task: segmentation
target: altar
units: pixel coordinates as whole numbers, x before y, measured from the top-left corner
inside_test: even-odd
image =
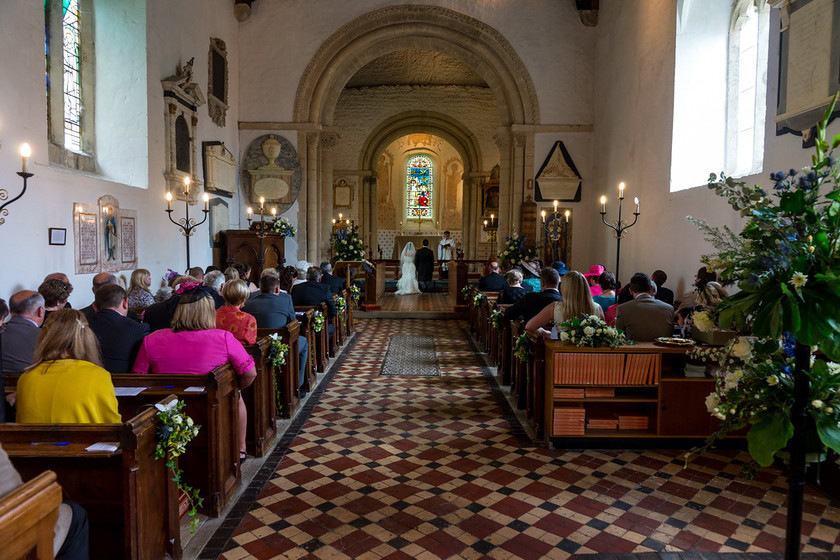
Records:
[[[429,248],[434,253],[435,261],[438,261],[438,252],[437,254],[438,245],[442,238],[442,235],[428,234],[424,235],[398,235],[395,237],[394,248],[391,258],[394,259],[399,259],[403,249],[408,242],[412,242],[417,250],[422,247],[422,240],[427,239],[429,243]]]

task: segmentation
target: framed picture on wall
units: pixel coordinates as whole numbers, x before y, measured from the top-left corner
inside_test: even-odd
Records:
[[[66,245],[66,228],[49,228],[49,245],[54,245],[61,246]]]
[[[349,208],[352,206],[353,196],[353,187],[349,180],[344,177],[339,177],[334,184],[334,207],[339,208]]]

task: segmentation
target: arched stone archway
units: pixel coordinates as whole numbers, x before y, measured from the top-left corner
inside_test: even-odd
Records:
[[[327,247],[332,199],[332,165],[335,136],[331,129],[338,100],[347,82],[370,61],[395,51],[415,49],[439,52],[456,58],[470,67],[489,87],[495,99],[501,126],[496,134],[503,184],[507,187],[500,197],[499,226],[506,229],[511,224],[514,208],[518,208],[524,186],[523,168],[533,164],[533,133],[514,133],[515,126],[539,124],[539,108],[534,86],[526,66],[504,36],[492,27],[470,16],[440,6],[400,5],[374,10],[344,25],[323,43],[305,70],[298,87],[295,101],[294,121],[311,125],[299,138],[306,161],[306,246],[308,255],[320,255]],[[477,151],[470,163],[472,170],[481,169],[485,164]],[[412,132],[427,130],[435,125],[417,123]],[[466,148],[469,143],[457,142]]]

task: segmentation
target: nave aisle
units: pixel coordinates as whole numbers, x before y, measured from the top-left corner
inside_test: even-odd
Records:
[[[778,470],[768,469],[754,482],[736,478],[746,453],[720,452],[696,460],[685,468],[678,451],[586,451],[541,449],[524,440],[521,428],[512,429],[480,359],[466,337],[465,321],[359,319],[357,335],[324,385],[313,395],[311,413],[296,436],[287,435],[290,446],[271,455],[279,463],[263,488],[249,488],[199,558],[336,558],[402,559],[475,558],[513,559],[566,558],[574,554],[683,551],[700,552],[783,552],[785,481]],[[441,378],[383,377],[378,374],[392,334],[434,335]],[[807,491],[803,541],[806,552],[840,552],[840,505]]]

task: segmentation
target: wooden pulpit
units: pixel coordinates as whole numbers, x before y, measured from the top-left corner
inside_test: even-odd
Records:
[[[250,264],[252,270],[250,280],[258,283],[263,268],[270,267],[280,267],[285,266],[285,236],[274,233],[268,233],[264,239],[260,239],[255,230],[225,230],[220,233],[220,238],[222,250],[222,261],[218,266],[223,270],[235,262],[240,262]],[[259,258],[262,252],[263,257]]]

